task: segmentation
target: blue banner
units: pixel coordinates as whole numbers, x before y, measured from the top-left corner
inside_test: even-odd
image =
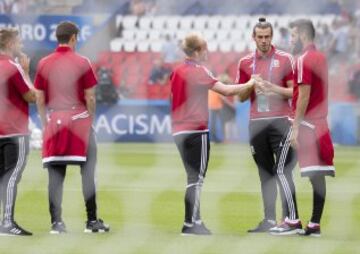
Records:
[[[76,23],[80,30],[78,38],[79,48],[82,44],[90,39],[96,29],[93,20],[93,16],[71,16],[49,15],[34,16],[6,15],[0,15],[0,28],[5,27],[13,27],[19,29],[24,45],[26,49],[51,49],[55,48],[57,44],[56,39],[55,32],[57,24],[63,21],[70,21]]]
[[[98,141],[103,142],[120,142],[124,141],[129,142],[163,142],[172,141],[171,130],[171,121],[169,113],[169,105],[151,105],[153,106],[146,105],[143,106],[139,105],[116,105],[111,107],[105,106],[97,106],[97,116],[94,125]]]
[[[171,121],[169,113],[169,106],[167,103],[145,104],[139,104],[135,105],[129,104],[120,104],[111,106],[105,105],[97,105],[96,118],[93,125],[99,142],[167,142],[172,141],[171,128]],[[36,107],[32,106],[30,109],[31,120],[37,127],[41,127],[40,119],[37,113]]]
[[[138,101],[130,102],[121,102],[116,105],[98,105],[94,125],[97,136],[98,142],[169,142],[173,141],[171,134],[171,121],[168,102],[155,102],[147,101],[140,103]],[[334,143],[346,145],[355,145],[360,138],[360,117],[356,115],[356,105],[347,103],[335,103],[330,105],[330,119],[329,123]],[[249,136],[248,128],[250,104],[247,101],[246,103],[236,103],[236,125],[237,135],[231,137],[231,141],[238,142],[248,142]],[[36,126],[40,127],[40,121],[35,106],[31,106],[30,111],[32,121]]]

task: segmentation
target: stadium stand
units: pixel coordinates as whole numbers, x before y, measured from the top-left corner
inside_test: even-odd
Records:
[[[114,75],[113,80],[117,87],[125,86],[130,91],[129,96],[134,99],[167,99],[168,95],[163,92],[167,88],[150,88],[147,84],[148,80],[144,78],[149,76],[153,58],[162,57],[161,51],[166,35],[178,43],[188,32],[199,32],[208,40],[209,56],[208,67],[217,75],[225,73],[234,78],[238,59],[247,52],[253,49],[253,44],[251,36],[252,28],[258,17],[246,15],[242,16],[211,16],[207,15],[195,16],[154,16],[150,17],[126,16],[119,15],[116,19],[117,28],[122,28],[121,36],[112,40],[110,44],[111,52],[102,52],[99,57],[99,62],[104,63],[103,54],[107,53],[108,59],[120,57],[125,64],[121,65],[116,61],[105,62],[105,66],[111,66]],[[337,72],[332,72],[330,96],[333,100],[348,101],[353,99],[348,93],[346,84],[347,80],[346,75],[341,75]],[[281,41],[280,34],[277,29],[287,28],[291,21],[306,16],[302,15],[268,15],[268,20],[274,24],[275,31],[273,42]],[[332,27],[334,22],[340,17],[333,14],[321,15],[316,14],[310,17],[314,22],[317,30],[321,31],[323,26]],[[171,66],[177,66],[175,61]],[[138,77],[141,72],[142,79]],[[344,69],[348,67],[342,65]],[[347,73],[345,69],[342,73]],[[154,92],[158,90],[162,92]]]
[[[223,0],[220,6],[217,1],[203,0],[170,1],[166,0],[106,0],[102,1],[90,0],[66,0],[62,1],[48,0],[31,0],[27,1],[19,0],[0,0],[0,13],[13,14],[19,14],[29,10],[33,13],[66,14],[104,14],[113,16],[114,27],[116,27],[116,35],[109,44],[110,51],[98,53],[99,58],[95,60],[97,67],[105,66],[112,69],[114,83],[120,90],[122,86],[128,87],[131,92],[126,94],[132,98],[165,99],[167,95],[159,93],[148,93],[152,95],[147,98],[147,78],[151,67],[153,58],[163,56],[165,37],[170,37],[170,44],[178,45],[179,41],[188,33],[193,31],[202,33],[207,40],[210,53],[208,66],[217,75],[225,72],[232,77],[239,57],[253,48],[251,33],[252,28],[259,16],[265,14],[268,20],[274,24],[275,31],[273,43],[284,43],[289,38],[282,38],[277,29],[287,28],[290,21],[303,16],[312,19],[320,35],[320,45],[327,51],[332,65],[330,69],[331,79],[330,98],[336,101],[353,101],[347,85],[349,69],[359,63],[360,42],[359,35],[360,20],[359,1],[353,0],[345,1],[319,0],[315,3],[311,0],[296,1],[276,0],[267,1],[261,0]],[[332,45],[332,37],[342,35],[353,44],[347,48],[357,50],[344,59],[351,59],[344,63],[337,61],[337,44]],[[112,58],[118,59],[120,53],[123,63],[131,63],[119,65],[118,61],[113,62]],[[330,31],[328,35],[322,35],[322,31],[326,29]],[[348,19],[347,24],[343,25],[341,19]],[[177,61],[170,63],[174,67]]]

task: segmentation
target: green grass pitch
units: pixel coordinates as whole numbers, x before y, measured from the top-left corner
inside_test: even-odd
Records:
[[[247,229],[254,226],[262,217],[262,207],[258,175],[247,145],[212,145],[208,172],[203,189],[201,206],[203,220],[215,235],[208,237],[184,237],[179,234],[183,220],[183,194],[185,183],[185,172],[174,144],[139,144],[119,143],[119,144],[99,144],[97,179],[99,216],[112,226],[110,234],[92,235],[84,234],[85,210],[81,190],[81,181],[78,168],[72,166],[68,170],[65,182],[63,206],[63,217],[69,232],[65,235],[52,235],[48,234],[50,227],[47,197],[47,172],[41,167],[40,151],[32,151],[26,168],[19,186],[16,208],[16,219],[18,223],[35,234],[31,237],[0,237],[0,254],[22,253],[40,254],[62,253],[60,254],[97,253],[109,254],[116,253],[165,253],[202,253],[206,254],[225,253],[308,253],[327,254],[360,253],[360,147],[336,147],[336,178],[327,178],[327,199],[322,224],[322,238],[278,237],[265,234],[251,235],[246,233]],[[307,179],[300,178],[298,168],[294,172],[298,196],[299,211],[303,225],[309,220],[312,200],[311,186]]]

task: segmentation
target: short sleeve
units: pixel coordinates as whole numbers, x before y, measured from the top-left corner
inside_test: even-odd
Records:
[[[292,56],[288,55],[290,56],[286,57],[284,72],[284,80],[285,82],[289,81],[293,81],[294,80],[295,66],[294,60]]]
[[[210,88],[212,88],[215,83],[218,82],[218,81],[211,72],[211,71],[206,68],[207,67],[201,66],[198,77],[196,78],[198,79],[197,82],[199,84],[207,86]]]
[[[30,89],[26,82],[24,77],[21,72],[18,68],[19,67],[15,67],[15,71],[13,75],[12,75],[10,79],[12,84],[15,88],[20,94],[24,94],[31,90]]]
[[[45,90],[45,85],[46,81],[43,75],[43,69],[41,67],[40,62],[39,65],[37,69],[36,75],[35,76],[34,87],[39,90]]]
[[[302,84],[311,85],[312,83],[312,64],[311,59],[310,57],[306,57],[306,55],[301,57],[300,57],[298,61],[298,78],[297,82],[298,84]]]
[[[88,89],[93,87],[97,84],[97,80],[94,72],[89,60],[87,59],[85,62],[85,70],[83,74],[81,79],[82,85],[84,89]]]
[[[237,73],[235,80],[235,83],[238,84],[243,84],[247,82],[250,78],[248,74],[246,72],[244,68],[244,63],[243,59],[240,59],[238,64]]]

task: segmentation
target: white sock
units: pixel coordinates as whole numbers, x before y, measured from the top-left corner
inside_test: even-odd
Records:
[[[296,224],[300,221],[298,220],[300,219],[292,220],[287,217],[285,218],[285,222],[292,224]]]
[[[312,227],[310,228],[316,227],[321,225],[318,223],[309,222],[308,225],[308,227]]]

